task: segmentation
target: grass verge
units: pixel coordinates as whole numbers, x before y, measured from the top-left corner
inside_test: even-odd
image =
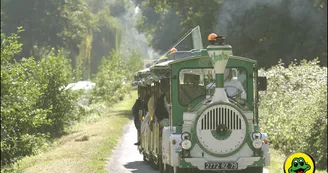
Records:
[[[24,158],[8,168],[5,169],[11,172],[17,172],[36,173],[40,172],[59,173],[65,172],[76,173],[105,173],[105,165],[106,159],[110,157],[112,150],[121,136],[125,125],[132,118],[130,112],[132,106],[136,98],[136,91],[132,91],[132,96],[128,96],[122,101],[112,106],[112,108],[106,108],[104,113],[91,121],[83,121],[75,124],[68,135],[62,137],[55,142],[54,147],[47,151],[34,156]],[[2,170],[1,172],[10,172]]]
[[[128,96],[123,101],[113,105],[111,109],[102,107],[99,115],[99,111],[96,115],[87,116],[85,120],[74,125],[71,129],[71,133],[58,139],[55,143],[53,148],[36,156],[26,157],[10,167],[5,170],[1,170],[1,172],[17,172],[36,173],[40,172],[59,173],[65,172],[76,173],[105,173],[106,159],[110,157],[112,150],[115,146],[123,131],[123,127],[129,120],[131,118],[130,113],[131,108],[136,98],[136,91],[132,91],[132,97]],[[270,173],[283,173],[283,164],[286,157],[277,150],[271,149],[271,165],[267,167]],[[315,173],[327,173],[327,170],[316,170]]]
[[[286,158],[282,153],[277,150],[273,149],[270,149],[271,158],[271,162],[270,166],[266,167],[269,171],[271,173],[284,173],[283,169],[283,165]],[[327,173],[327,170],[315,170],[315,173]]]

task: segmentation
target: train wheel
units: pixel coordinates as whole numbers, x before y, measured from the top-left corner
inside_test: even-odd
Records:
[[[157,157],[157,162],[153,164],[155,164],[155,169],[158,170],[159,170],[160,166],[160,159],[161,158]]]
[[[149,155],[149,163],[152,168],[154,168],[154,163],[151,155]]]
[[[143,161],[147,163],[148,163],[148,161],[144,153],[143,156]]]
[[[167,164],[166,163],[166,168],[165,173],[174,173],[173,167]]]
[[[182,169],[178,167],[176,169],[176,173],[189,173],[187,171],[189,170],[187,169]],[[168,172],[166,173],[175,173],[174,171],[174,167],[167,165],[167,168]]]
[[[263,167],[251,167],[249,168],[248,168],[244,171],[242,172],[249,173],[263,173]]]
[[[158,162],[156,165],[154,158],[152,157],[150,157],[149,161],[152,168],[158,170],[159,169]]]
[[[200,173],[201,171],[197,168],[193,168],[188,172],[191,173]]]
[[[192,169],[188,168],[177,168],[177,173],[192,173]]]
[[[158,163],[159,171],[160,173],[164,173],[164,165],[160,156],[159,159]]]

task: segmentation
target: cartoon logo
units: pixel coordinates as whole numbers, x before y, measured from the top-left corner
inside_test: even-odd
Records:
[[[291,154],[285,161],[284,164],[284,173],[314,173],[315,169],[315,164],[313,158],[309,155],[304,153],[298,152],[299,153],[295,153]]]

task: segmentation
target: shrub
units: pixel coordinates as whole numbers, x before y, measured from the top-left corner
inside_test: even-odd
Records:
[[[34,59],[23,59],[20,63],[13,60],[14,56],[21,51],[21,44],[19,44],[17,40],[19,38],[15,33],[8,37],[1,33],[2,44],[1,42],[1,165],[10,162],[15,161],[16,158],[23,155],[27,155],[31,153],[42,144],[42,137],[46,134],[37,133],[37,129],[43,124],[47,124],[46,116],[47,110],[41,109],[35,109],[38,98],[42,93],[37,89],[41,86],[30,73],[29,69],[36,69],[36,64]]]
[[[268,80],[268,87],[266,92],[261,92],[259,111],[261,116],[262,130],[268,132],[270,138],[274,147],[282,150],[285,154],[289,154],[293,152],[306,152],[313,156],[317,163],[319,168],[326,168],[327,166],[327,107],[327,67],[319,67],[317,59],[308,62],[304,60],[300,64],[292,63],[287,69],[281,62],[277,65],[266,71],[261,71],[262,75],[266,76]]]
[[[47,57],[41,59],[41,60],[38,64],[38,68],[35,69],[35,76],[37,76],[37,79],[41,86],[39,89],[42,94],[39,98],[37,104],[39,109],[43,109],[48,110],[46,119],[51,123],[45,124],[38,131],[45,132],[49,132],[52,136],[56,136],[60,135],[63,131],[65,126],[69,124],[71,120],[76,118],[72,112],[74,108],[73,104],[77,98],[77,93],[65,89],[63,86],[67,86],[72,80],[72,69],[70,64],[70,60],[64,57],[62,53],[59,50],[56,57],[54,49]]]
[[[21,45],[18,41],[19,37],[15,33],[8,37],[1,33],[1,126],[1,166],[8,163],[11,163],[24,156],[33,154],[39,150],[43,146],[50,135],[59,134],[63,131],[64,125],[72,119],[71,112],[73,108],[73,102],[76,97],[75,93],[64,90],[63,86],[67,85],[71,79],[71,71],[70,62],[61,55],[60,51],[56,57],[54,51],[47,57],[38,62],[35,61],[34,58],[24,58],[20,61],[15,61],[13,57],[21,51]]]
[[[96,75],[95,80],[96,85],[93,89],[92,93],[94,97],[93,98],[94,101],[104,101],[109,104],[111,104],[123,99],[124,95],[128,92],[130,87],[129,83],[127,79],[127,70],[125,65],[123,61],[123,56],[120,52],[114,51],[112,51],[109,57],[103,59],[99,67],[99,69]]]
[[[143,62],[141,54],[135,50],[133,50],[128,53],[130,53],[126,59],[125,63],[126,67],[128,80],[130,81],[134,80],[134,73],[142,69],[143,67]]]

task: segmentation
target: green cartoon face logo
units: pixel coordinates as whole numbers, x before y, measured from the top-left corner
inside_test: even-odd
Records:
[[[284,172],[287,173],[314,173],[315,169],[315,163],[312,157],[309,155],[308,154],[299,152],[300,153],[294,153],[287,157],[284,163]]]
[[[298,157],[300,158],[295,158],[292,160],[292,164],[290,168],[288,170],[289,173],[305,173],[312,168],[311,167],[311,166],[305,162],[304,158],[302,157]]]

